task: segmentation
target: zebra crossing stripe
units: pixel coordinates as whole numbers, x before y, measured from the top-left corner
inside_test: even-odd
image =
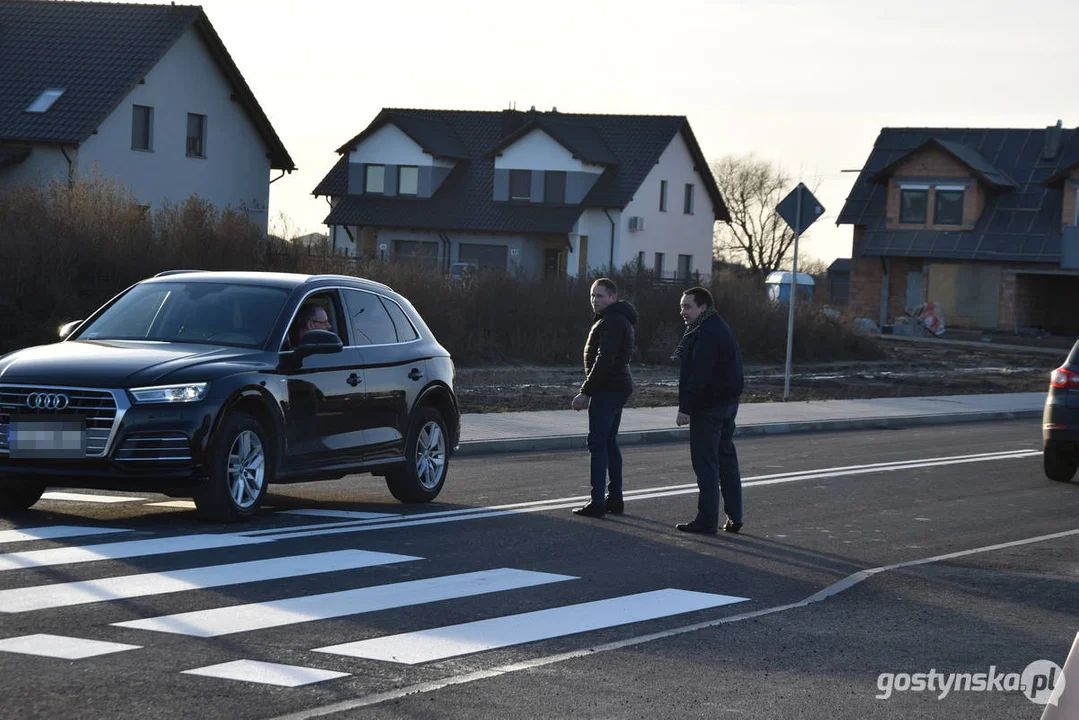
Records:
[[[235,680],[287,687],[295,687],[348,676],[347,673],[274,663],[250,660],[240,660],[183,671],[182,674]]]
[[[415,664],[584,632],[644,621],[746,601],[748,598],[670,589],[654,591],[544,610],[318,648],[313,651],[318,652],[407,664]]]
[[[131,529],[81,526],[42,526],[44,527],[29,528],[0,531],[0,543],[9,543],[48,539],[54,539],[81,536],[88,536],[131,532]]]
[[[418,557],[360,550],[343,550],[179,570],[174,571],[133,575],[86,581],[53,584],[0,590],[0,612],[15,613],[171,593],[369,567],[423,559]]]
[[[47,634],[36,634],[0,640],[0,651],[14,653],[71,660],[75,660],[129,650],[138,649],[142,646],[92,640]]]
[[[386,519],[400,517],[399,514],[325,509],[298,509],[294,510],[281,511],[280,514],[289,515],[336,518],[355,520]]]
[[[32,568],[106,560],[127,558],[259,544],[268,541],[260,538],[246,538],[233,535],[219,535],[201,534],[196,535],[128,541],[77,547],[68,547],[0,554],[0,571]]]
[[[577,579],[570,576],[505,568],[495,569],[287,599],[162,616],[112,624],[118,627],[157,631],[197,637],[212,637],[397,608]]]
[[[146,498],[123,496],[72,493],[64,492],[50,491],[42,494],[41,499],[49,500],[75,502],[98,503],[117,503],[145,501]]]

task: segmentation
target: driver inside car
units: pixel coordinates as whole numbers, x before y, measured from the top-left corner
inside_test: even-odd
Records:
[[[304,334],[311,330],[332,330],[332,326],[326,309],[321,304],[309,304],[300,308],[289,332],[289,344],[292,349],[296,348],[300,343]]]

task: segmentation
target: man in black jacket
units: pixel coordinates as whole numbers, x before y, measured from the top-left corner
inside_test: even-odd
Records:
[[[698,513],[693,521],[676,525],[683,532],[715,534],[719,526],[719,496],[721,490],[726,518],[723,531],[737,533],[742,527],[741,482],[736,450],[733,441],[736,416],[744,382],[740,351],[730,327],[716,312],[712,295],[706,288],[694,287],[685,291],[681,300],[681,315],[687,327],[673,357],[680,360],[678,427],[689,423],[691,457],[699,488]]]
[[[629,366],[635,343],[634,327],[638,314],[630,303],[618,300],[616,283],[606,278],[599,278],[591,286],[591,303],[594,314],[593,323],[584,350],[585,382],[571,404],[572,409],[579,411],[587,407],[589,414],[589,432],[587,442],[590,454],[591,499],[589,503],[572,511],[576,514],[600,518],[605,512],[622,513],[624,505],[622,491],[622,456],[616,439],[623,409],[633,389]],[[605,498],[605,479],[610,479]]]

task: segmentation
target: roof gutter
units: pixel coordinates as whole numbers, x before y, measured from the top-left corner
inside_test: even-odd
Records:
[[[65,149],[63,144],[59,144],[60,150],[68,164],[68,182],[69,186],[74,185],[74,176],[73,161],[68,155]]]
[[[283,169],[278,177],[271,179],[269,184],[271,184],[271,185],[275,182],[279,180],[286,175],[290,173],[290,171],[286,170]]]

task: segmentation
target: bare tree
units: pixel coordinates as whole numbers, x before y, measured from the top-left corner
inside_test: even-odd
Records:
[[[712,163],[711,170],[731,216],[731,223],[719,223],[714,233],[714,248],[717,257],[730,261],[744,263],[761,283],[768,274],[788,262],[793,249],[794,232],[776,212],[774,207],[795,187],[792,178],[781,168],[752,154],[741,156],[728,155]]]

